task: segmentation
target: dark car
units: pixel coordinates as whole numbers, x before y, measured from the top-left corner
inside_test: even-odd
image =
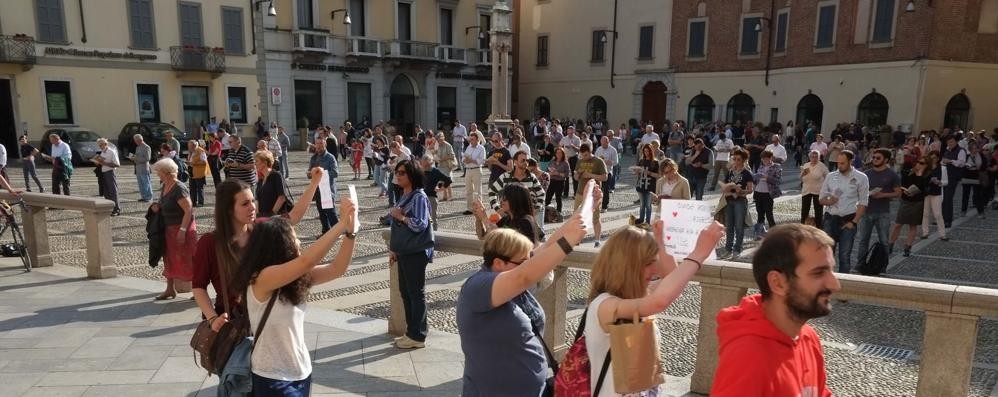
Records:
[[[174,137],[180,142],[181,155],[187,152],[187,142],[189,138],[185,132],[172,125],[167,123],[145,122],[140,123],[139,122],[128,123],[122,127],[118,137],[118,146],[121,158],[128,158],[130,154],[135,153],[136,144],[133,139],[134,134],[141,134],[146,144],[152,148],[152,158],[157,158],[159,154],[159,148],[165,141],[166,132],[172,132]]]
[[[101,150],[96,141],[102,137],[91,129],[72,127],[74,128],[58,128],[46,130],[41,139],[39,146],[40,152],[50,156],[51,152],[51,143],[48,137],[53,134],[58,134],[62,140],[66,142],[70,147],[72,152],[72,162],[74,166],[78,166],[82,164],[87,160],[94,157]],[[109,142],[110,147],[114,147],[113,143]]]

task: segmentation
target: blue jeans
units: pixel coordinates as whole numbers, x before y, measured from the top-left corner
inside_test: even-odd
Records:
[[[748,203],[746,199],[734,200],[729,199],[726,203],[725,210],[725,222],[727,239],[725,247],[728,252],[741,252],[744,238],[744,234],[745,218],[747,214],[747,207]]]
[[[612,168],[612,172],[610,180],[609,178],[610,184],[610,189],[611,191],[615,190],[617,181],[616,178],[620,174],[621,170],[621,166],[618,161],[618,164],[615,164]]]
[[[852,218],[852,214],[846,217],[836,215],[826,214],[823,221],[823,229],[836,243],[835,252],[836,250],[836,259],[838,263],[838,271],[841,273],[848,273],[851,269],[851,255],[855,238],[857,232],[856,228],[845,228],[844,225]]]
[[[652,211],[652,192],[639,192],[640,201],[640,205],[638,223],[651,223]]]
[[[306,397],[310,396],[311,382],[312,384],[311,376],[299,381],[286,381],[270,379],[254,374],[252,376],[252,395],[255,397]]]
[[[889,212],[879,213],[871,213],[867,212],[860,220],[857,233],[859,237],[858,254],[858,264],[861,265],[865,264],[873,231],[876,230],[879,242],[887,246],[889,242],[889,237],[890,227],[893,222]]]
[[[681,164],[681,160],[683,156],[683,150],[681,146],[673,147],[668,147],[666,152],[667,156],[678,164]]]
[[[535,217],[538,228],[541,232],[543,232],[545,212],[546,211],[546,207],[544,206],[540,206],[536,211]]]
[[[379,188],[379,194],[387,194],[387,188],[385,180],[385,174],[383,169],[381,166],[375,165],[374,168],[374,182]]]
[[[322,233],[325,233],[333,227],[338,222],[338,218],[335,207],[336,188],[334,184],[331,188],[334,199],[334,208],[325,209],[321,208],[321,199],[318,193],[315,196],[315,202],[318,213],[318,217],[322,228]]]
[[[153,193],[151,183],[151,175],[139,173],[140,174],[136,174],[137,182],[141,199],[146,200],[151,200],[153,197]]]
[[[290,170],[288,164],[288,159],[286,151],[282,151],[281,157],[280,155],[279,160],[281,172],[285,179],[289,178]]]
[[[707,176],[693,176],[690,180],[691,185],[693,193],[695,200],[702,200],[707,180]]]

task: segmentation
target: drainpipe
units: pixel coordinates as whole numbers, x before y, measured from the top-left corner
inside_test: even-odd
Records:
[[[256,41],[256,14],[258,10],[256,9],[257,5],[253,2],[256,0],[248,0],[250,5],[251,15],[251,39],[252,45],[251,54],[255,55],[257,50]]]
[[[614,0],[613,24],[612,28],[613,36],[613,44],[611,52],[611,61],[610,80],[611,88],[615,88],[614,80],[615,72],[615,62],[616,42],[618,37],[617,28],[617,20],[618,0]]]
[[[82,33],[81,42],[83,43],[87,43],[86,27],[85,23],[83,5],[83,0],[78,0]]]
[[[765,72],[765,85],[769,87],[769,80],[771,64],[772,48],[774,44],[774,30],[773,24],[775,21],[775,0],[771,0],[770,16],[768,24],[767,50]]]

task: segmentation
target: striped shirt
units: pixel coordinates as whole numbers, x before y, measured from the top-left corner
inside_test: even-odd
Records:
[[[233,160],[239,165],[254,164],[254,153],[244,146],[240,146],[237,150],[230,150],[224,161]],[[255,186],[257,181],[257,177],[255,169],[232,168],[226,168],[229,178],[235,178],[243,181],[252,186]]]
[[[500,205],[501,193],[506,184],[515,184],[526,188],[533,198],[536,208],[543,208],[545,191],[540,181],[533,175],[527,172],[523,179],[518,179],[513,176],[513,171],[504,173],[489,185],[489,199],[491,207],[498,212]]]

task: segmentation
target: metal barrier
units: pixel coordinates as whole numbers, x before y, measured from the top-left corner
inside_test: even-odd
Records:
[[[53,266],[49,239],[47,213],[49,208],[83,212],[87,252],[87,262],[86,269],[88,277],[99,279],[116,277],[117,269],[114,264],[114,255],[112,249],[112,222],[110,214],[114,207],[113,201],[100,198],[89,198],[39,193],[24,192],[20,197],[24,202],[26,209],[22,215],[22,225],[29,255],[33,267]],[[0,199],[11,201],[18,199],[8,192],[0,192]]]
[[[843,288],[835,298],[925,312],[925,323],[916,396],[964,396],[968,394],[977,336],[978,323],[981,317],[998,317],[998,290],[992,289],[844,274],[837,274]],[[757,288],[749,264],[724,261],[711,261],[704,264],[694,280],[700,284],[701,290],[696,364],[691,383],[691,391],[703,394],[709,393],[718,358],[715,315],[723,308],[737,305],[748,288]],[[554,283],[536,296],[545,311],[547,322],[543,337],[561,358],[567,346],[566,336],[568,269],[590,269],[597,252],[580,247],[568,255],[556,269]],[[482,253],[482,241],[464,234],[435,231],[435,250],[478,256]],[[405,321],[397,285],[397,268],[391,265],[390,278],[392,287],[389,333],[405,332]],[[383,236],[387,244],[390,232],[384,231]]]

